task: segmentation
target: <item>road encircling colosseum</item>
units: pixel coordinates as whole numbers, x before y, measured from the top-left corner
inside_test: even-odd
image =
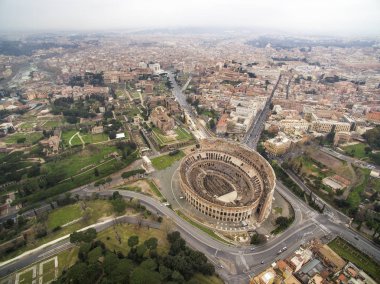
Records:
[[[236,222],[242,221],[254,217],[259,224],[269,215],[275,186],[275,175],[273,170],[269,163],[258,153],[239,143],[232,142],[222,139],[205,139],[200,141],[200,148],[186,156],[182,161],[180,167],[180,186],[187,201],[195,208],[202,213],[219,221]]]

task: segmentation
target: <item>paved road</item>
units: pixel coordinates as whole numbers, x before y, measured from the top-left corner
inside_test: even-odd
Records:
[[[186,95],[182,92],[182,90],[178,85],[175,79],[174,80],[174,75],[170,72],[168,72],[168,76],[173,87],[172,92],[173,95],[177,100],[180,105],[184,111],[186,115],[188,120],[190,120],[190,123],[194,129],[193,132],[196,138],[200,139],[209,137],[213,135],[209,129],[200,123],[198,119],[194,113],[191,105],[187,103],[186,99]]]
[[[370,163],[342,154],[335,151],[329,148],[325,147],[320,147],[320,150],[338,159],[349,162],[358,167],[359,167],[367,169],[375,169],[380,170],[380,166],[374,165]]]
[[[264,128],[266,119],[270,111],[270,105],[272,101],[274,95],[282,76],[281,74],[280,74],[276,83],[272,90],[271,94],[268,99],[264,107],[261,112],[257,115],[254,121],[244,137],[243,142],[253,149],[256,149],[259,140],[262,132]]]

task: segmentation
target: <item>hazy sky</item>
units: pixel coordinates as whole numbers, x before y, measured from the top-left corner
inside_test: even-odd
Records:
[[[0,30],[6,31],[25,30],[82,30],[148,28],[200,26],[223,27],[254,27],[293,32],[300,32],[347,35],[380,35],[380,0],[185,0],[42,0],[0,0]]]

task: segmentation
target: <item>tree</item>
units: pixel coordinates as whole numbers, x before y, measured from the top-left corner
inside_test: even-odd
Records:
[[[158,242],[157,238],[153,237],[152,237],[148,239],[144,242],[144,243],[148,249],[153,250],[157,248]]]
[[[376,127],[367,131],[363,134],[363,136],[367,141],[367,142],[372,149],[379,149],[380,147],[380,126],[376,126]]]
[[[172,272],[173,271],[165,266],[166,265],[161,264],[159,267],[160,278],[162,281],[166,280],[171,276]]]
[[[258,245],[266,242],[267,240],[265,236],[261,234],[257,233],[256,233],[252,235],[250,243],[254,245]]]
[[[366,154],[367,155],[373,150],[369,147],[367,145],[364,149]]]
[[[156,270],[158,265],[157,264],[155,260],[153,259],[148,259],[144,261],[140,264],[140,267],[148,270],[154,271]]]
[[[173,243],[177,240],[181,238],[180,232],[176,231],[173,232],[168,234],[167,235],[167,240],[170,241],[168,242],[172,244]]]
[[[94,174],[97,178],[99,176],[99,172],[98,168],[95,168],[94,170]]]
[[[74,232],[71,234],[70,235],[70,241],[71,243],[75,243],[77,244],[83,242],[91,242],[96,238],[97,234],[96,230],[94,228],[90,228],[85,231],[81,232]]]
[[[93,211],[92,213],[93,210],[92,209],[88,207],[88,208],[85,209],[82,216],[82,222],[86,224],[87,223],[91,220],[92,215]]]
[[[118,199],[111,200],[111,203],[115,212],[119,215],[123,214],[125,212],[127,205],[124,199],[120,198]]]
[[[146,248],[145,244],[141,244],[137,246],[136,249],[136,253],[139,259],[142,259],[144,255],[147,250],[147,246]]]
[[[116,138],[116,132],[115,131],[111,131],[109,134],[109,138],[112,140]]]
[[[175,255],[179,253],[179,252],[185,248],[186,244],[186,243],[180,236],[179,238],[175,240],[175,241],[171,243],[170,249],[170,253],[171,255]]]
[[[145,283],[154,284],[158,284],[161,282],[160,279],[160,274],[157,272],[151,271],[140,267],[136,267],[131,274],[130,279],[130,283],[133,284],[147,284]]]
[[[26,137],[22,137],[20,138],[19,138],[16,140],[17,144],[22,144],[26,142]]]
[[[172,275],[171,276],[172,280],[176,282],[177,283],[183,283],[185,280],[181,273],[180,273],[177,271],[173,271]]]
[[[128,242],[128,246],[132,248],[133,247],[137,245],[138,245],[139,241],[139,237],[136,235],[132,235],[134,236],[129,237]]]

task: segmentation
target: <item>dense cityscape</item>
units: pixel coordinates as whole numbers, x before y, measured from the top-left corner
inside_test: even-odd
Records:
[[[380,41],[378,36],[341,36],[264,32],[249,28],[162,28],[98,31],[12,32],[0,28],[0,283],[157,283],[344,284],[380,283]]]

